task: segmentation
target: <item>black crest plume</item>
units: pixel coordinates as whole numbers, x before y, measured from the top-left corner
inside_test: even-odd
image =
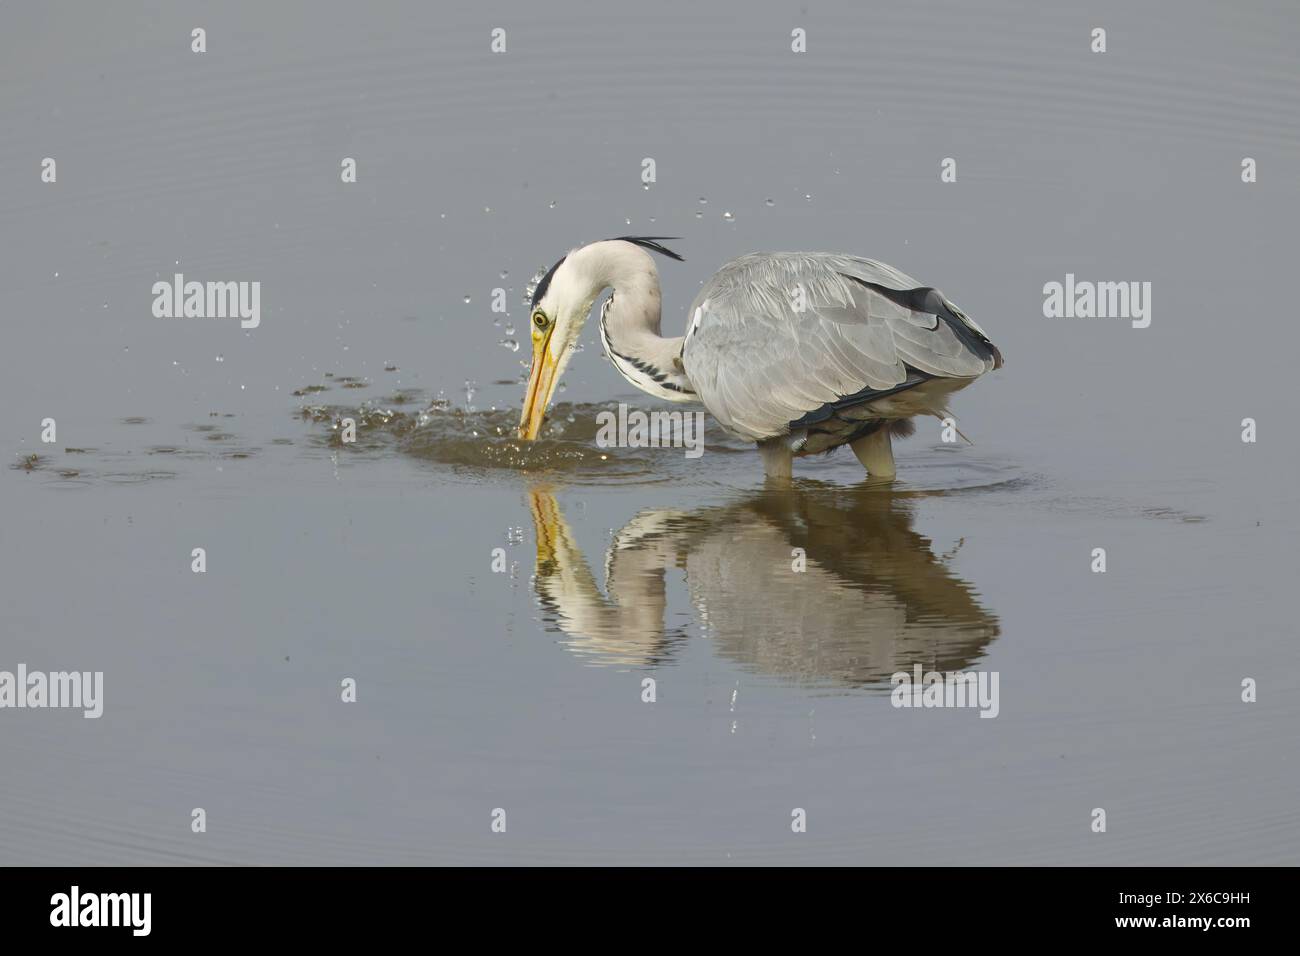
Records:
[[[662,245],[661,241],[676,241],[681,237],[626,236],[614,237],[619,240],[629,242],[646,249],[677,261],[686,261],[683,257]]]
[[[629,242],[646,249],[677,261],[685,261],[684,258],[661,244],[662,241],[676,241],[679,237],[620,236],[615,239]],[[568,256],[566,256],[555,263],[545,274],[537,285],[531,299],[534,304],[541,302],[555,273]]]

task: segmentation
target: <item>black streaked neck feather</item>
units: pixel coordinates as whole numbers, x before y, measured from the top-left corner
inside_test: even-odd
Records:
[[[616,288],[601,308],[599,324],[602,341],[608,355],[618,371],[632,384],[652,395],[674,401],[695,400],[696,394],[682,367],[681,357],[683,337],[665,338],[659,334],[660,316],[657,293],[654,297],[654,312],[644,307],[639,310]]]

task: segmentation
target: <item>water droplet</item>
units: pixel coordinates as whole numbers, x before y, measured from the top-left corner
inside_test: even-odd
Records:
[[[765,205],[772,208],[775,204],[773,199],[767,198],[765,201]]]
[[[695,214],[695,218],[699,219],[703,219],[703,215],[702,211],[697,211]]]
[[[707,205],[708,201],[706,197],[701,196],[698,201],[700,205]]]
[[[812,201],[812,197],[810,193],[806,193],[804,197],[804,198],[806,202],[810,202]]]
[[[214,357],[216,362],[220,363],[224,362],[224,356],[220,354]]]
[[[733,214],[729,211],[725,211],[723,214],[723,220],[730,222],[734,222],[734,218]]]
[[[463,296],[463,301],[466,305],[471,303],[471,297],[468,293]]]
[[[625,224],[629,226],[632,224],[632,219],[631,221],[630,217],[625,217]]]
[[[553,209],[557,207],[557,202],[553,200],[549,202],[549,208]]]
[[[498,344],[503,347],[508,349],[513,352],[517,352],[519,350],[520,346],[517,340],[511,338],[501,339]]]
[[[650,188],[650,184],[648,183],[643,183],[643,190],[647,192]]]
[[[506,335],[511,336],[515,335],[515,330],[512,322],[507,322],[504,330]]]
[[[509,272],[503,269],[500,273],[500,278],[504,280],[504,279],[508,278]]]
[[[492,211],[491,207],[485,205],[484,210],[485,214],[490,214]]]

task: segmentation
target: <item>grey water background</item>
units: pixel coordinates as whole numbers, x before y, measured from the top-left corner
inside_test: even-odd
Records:
[[[1295,362],[1300,339],[1292,295],[1300,149],[1294,4],[657,4],[5,4],[0,10],[0,299],[3,303],[0,564],[0,668],[103,670],[105,713],[0,711],[0,864],[585,862],[978,864],[1295,864],[1298,860]],[[677,333],[698,283],[730,257],[757,250],[824,249],[878,257],[942,289],[992,335],[1008,364],[959,395],[954,408],[973,446],[943,446],[934,422],[899,446],[896,492],[855,489],[862,472],[849,454],[799,464],[793,505],[762,496],[758,455],[719,443],[693,464],[671,448],[520,471],[473,433],[517,415],[522,361],[488,307],[493,287],[508,286],[513,324],[526,330],[525,282],[575,243],[627,233],[676,236],[686,264],[662,263],[666,331]],[[583,624],[554,599],[594,607],[590,592],[561,587],[585,560],[600,587],[611,541],[649,509],[692,531],[630,548],[666,575],[664,604]],[[1000,714],[892,708],[880,675],[912,656],[1000,673]],[[261,281],[262,323],[152,317],[152,283],[180,270],[188,279]],[[1083,280],[1152,282],[1153,322],[1044,319],[1042,285],[1070,272]],[[638,398],[602,357],[591,325],[566,378],[573,447],[589,450],[594,411]],[[366,401],[403,410],[402,428],[374,424],[355,448],[336,444],[329,422]],[[812,567],[802,597],[758,559],[804,537]],[[533,583],[538,536],[564,528],[544,570],[553,592]],[[339,182],[342,157],[358,159],[358,183]],[[1088,51],[1094,26],[1108,29],[1108,53]],[[506,548],[512,573],[490,572],[494,547]],[[1092,548],[1108,549],[1108,573],[1090,573]],[[1240,442],[1242,418],[1259,420],[1259,442]],[[339,702],[341,678],[358,680],[357,703]],[[791,808],[808,810],[808,833],[790,832]],[[1243,156],[1258,160],[1259,182],[1240,182]],[[492,28],[507,30],[508,53],[489,53]],[[792,28],[808,30],[808,53],[790,53]],[[642,189],[642,158],[656,159],[658,182]],[[1244,677],[1259,681],[1258,703],[1239,702]],[[57,159],[57,184],[39,181],[43,156]],[[207,574],[190,573],[193,547],[207,548]],[[207,29],[208,53],[189,52],[194,26]],[[640,702],[643,677],[657,678],[658,703]],[[1092,808],[1107,809],[1108,833],[1089,831]],[[939,161],[952,156],[959,180],[940,184]],[[44,417],[57,419],[57,444],[39,442]],[[207,833],[190,833],[193,807],[207,810]],[[508,811],[508,833],[489,831],[495,807]]]

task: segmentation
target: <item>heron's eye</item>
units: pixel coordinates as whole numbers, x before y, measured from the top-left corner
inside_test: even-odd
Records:
[[[533,321],[536,327],[540,330],[545,330],[549,324],[549,320],[543,312],[538,311],[533,314]]]

